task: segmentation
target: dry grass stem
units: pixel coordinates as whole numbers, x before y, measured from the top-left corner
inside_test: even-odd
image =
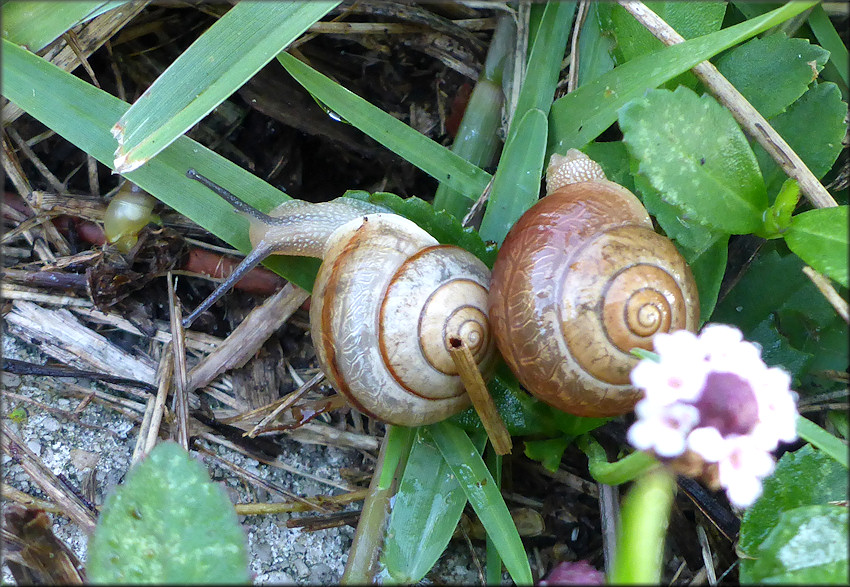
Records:
[[[291,284],[287,284],[278,292],[269,298],[260,306],[254,309],[232,333],[211,353],[190,371],[188,376],[187,389],[192,390],[205,386],[226,370],[242,366],[252,357],[273,332],[282,326],[293,312],[299,308],[309,296],[307,292]]]
[[[511,437],[505,425],[487,388],[472,352],[462,339],[458,337],[451,337],[449,341],[448,350],[471,401],[483,424],[495,452],[500,455],[510,454],[512,447]]]
[[[323,496],[304,498],[308,505],[306,505],[300,501],[295,503],[253,503],[235,504],[237,515],[269,515],[309,511],[318,506],[324,506],[337,507],[364,500],[368,493],[368,489],[361,489],[335,496]]]
[[[41,489],[59,508],[88,534],[92,533],[96,525],[96,515],[67,484],[57,476],[27,447],[25,442],[7,427],[0,438],[3,451],[15,461],[20,463],[24,470]]]
[[[189,451],[189,408],[186,359],[184,331],[182,324],[182,313],[176,297],[173,275],[169,272],[167,279],[168,295],[172,340],[174,390],[172,408],[175,414],[177,435],[176,440],[185,450]]]
[[[850,309],[848,309],[848,302],[842,298],[833,287],[828,278],[817,272],[809,266],[804,266],[802,270],[806,276],[810,279],[821,293],[834,308],[844,321],[850,324]]]
[[[692,68],[694,73],[706,86],[722,105],[728,109],[745,131],[765,149],[789,177],[795,179],[800,186],[801,192],[806,195],[812,204],[818,208],[838,206],[836,202],[825,188],[788,144],[770,125],[767,121],[710,62],[704,61]],[[684,38],[640,1],[626,0],[618,0],[620,4],[640,22],[649,31],[667,46],[684,42]]]

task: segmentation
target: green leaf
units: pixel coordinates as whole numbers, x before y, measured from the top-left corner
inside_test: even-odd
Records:
[[[493,542],[514,582],[519,585],[526,584],[530,585],[533,581],[528,559],[518,532],[498,487],[473,443],[463,430],[447,422],[430,425],[430,431],[436,444],[464,491],[469,501]]]
[[[646,2],[647,6],[687,40],[714,32],[720,29],[726,9],[726,2],[698,2],[694,3],[672,2]],[[608,12],[611,25],[610,33],[616,41],[615,55],[618,63],[624,63],[635,58],[661,49],[664,45],[621,6],[612,3]],[[690,72],[686,72],[671,83],[671,89],[677,85],[682,85],[693,88],[697,83],[697,78]]]
[[[26,46],[30,51],[38,52],[73,27],[126,2],[82,1],[59,1],[37,2],[13,1],[2,4],[2,37],[18,45]]]
[[[715,309],[712,321],[737,325],[748,339],[768,347],[774,343],[772,336],[764,340],[758,338],[757,326],[771,315],[776,315],[778,329],[794,348],[814,356],[808,368],[813,371],[826,369],[845,370],[848,365],[848,326],[837,314],[833,308],[802,271],[803,264],[800,258],[788,252],[780,255],[777,249],[785,249],[782,241],[770,241],[763,246],[746,271]]]
[[[848,577],[848,510],[846,506],[816,505],[781,512],[778,523],[755,553],[756,560],[742,559],[739,577],[742,583],[803,584],[846,584]]]
[[[495,260],[497,249],[494,245],[485,243],[474,229],[470,227],[463,227],[460,220],[445,210],[437,210],[429,203],[417,197],[402,198],[394,194],[383,192],[377,192],[367,197],[369,201],[386,207],[394,212],[411,220],[430,234],[442,244],[451,244],[464,248],[475,255],[491,268]]]
[[[610,5],[606,3],[595,2],[589,3],[585,22],[581,29],[581,34],[579,40],[579,72],[577,88],[582,86],[612,70],[615,65],[612,55],[615,45],[615,41],[607,30],[603,30],[600,12],[610,10]]]
[[[463,490],[433,442],[426,428],[418,429],[394,503],[386,534],[381,560],[393,581],[408,584],[419,582],[435,564],[446,548],[456,527],[467,501]],[[483,432],[476,435],[475,447],[480,455],[486,443],[487,437]]]
[[[248,584],[249,580],[245,539],[234,508],[222,486],[211,482],[205,469],[177,444],[166,442],[156,446],[146,459],[132,469],[123,484],[107,499],[88,547],[87,576],[92,583],[231,583]]]
[[[309,2],[241,2],[231,9],[201,36],[179,57],[170,65],[119,120],[114,131],[119,144],[115,164],[118,172],[132,171],[155,156],[226,99],[309,27],[340,3],[313,1]]]
[[[847,443],[841,440],[829,433],[819,426],[806,418],[800,417],[797,422],[797,431],[801,439],[805,440],[832,458],[846,469],[848,468],[848,458]]]
[[[837,281],[846,288],[850,285],[848,281],[848,205],[836,207],[811,210],[792,217],[791,224],[784,236],[786,242],[791,250],[813,268]]]
[[[505,143],[493,181],[488,204],[479,229],[482,238],[501,244],[510,228],[522,214],[536,202],[539,196],[548,132],[548,115],[557,84],[561,60],[564,53],[575,10],[575,2],[555,2],[544,5],[542,16],[533,41],[525,75]]]
[[[547,153],[564,153],[571,148],[581,148],[599,135],[616,121],[618,110],[629,101],[642,96],[647,89],[656,87],[705,60],[813,6],[816,2],[791,2],[767,14],[757,17],[735,26],[677,44],[634,59],[597,78],[554,102],[551,109],[548,145]]]
[[[810,44],[807,39],[789,38],[781,33],[750,41],[733,49],[720,57],[716,64],[718,69],[764,117],[769,119],[781,113],[805,93],[828,59],[829,53],[819,46]]]
[[[848,485],[847,472],[841,465],[827,455],[807,444],[794,452],[786,452],[779,460],[773,475],[764,480],[763,494],[755,504],[745,511],[741,526],[738,548],[748,558],[758,556],[758,547],[778,523],[781,512],[793,510],[802,506],[819,505],[847,498]]]
[[[506,144],[493,180],[490,200],[480,226],[480,234],[483,239],[501,244],[509,230],[520,216],[539,199],[540,181],[543,172],[547,130],[547,121],[545,113],[538,109],[532,109],[519,122],[514,141]]]
[[[832,167],[842,149],[841,143],[847,128],[843,118],[847,112],[847,104],[841,101],[841,95],[836,85],[831,83],[821,83],[812,88],[784,112],[769,120],[771,125],[800,157],[816,177],[822,178]],[[787,178],[786,174],[763,148],[756,144],[753,148],[764,178],[768,193],[773,198]],[[818,124],[811,124],[815,119]]]
[[[398,120],[286,53],[281,53],[277,57],[289,74],[319,100],[343,119],[426,173],[470,199],[475,200],[484,192],[491,178],[489,174]]]
[[[549,471],[554,472],[558,469],[564,452],[566,448],[573,438],[567,436],[559,436],[559,437],[541,440],[526,440],[524,443],[525,448],[524,453],[528,458],[538,461]]]
[[[629,152],[639,161],[639,173],[645,176],[665,201],[679,207],[683,218],[690,218],[724,232],[741,234],[757,231],[763,224],[762,215],[767,206],[767,197],[755,157],[745,137],[729,111],[721,106],[710,96],[699,97],[689,89],[679,87],[676,91],[654,90],[626,105],[620,112],[620,123]]]
[[[762,348],[762,359],[769,366],[781,367],[792,375],[793,380],[799,384],[800,378],[807,369],[814,356],[793,347],[785,336],[779,332],[774,315],[769,315],[753,330],[749,334],[749,338],[759,343]]]
[[[728,254],[728,235],[717,235],[707,247],[700,251],[696,251],[685,248],[679,249],[690,266],[699,292],[700,304],[700,317],[701,323],[707,322],[711,317],[715,307],[723,277],[726,269]]]
[[[201,185],[185,176],[186,170],[191,167],[235,193],[248,204],[266,212],[289,197],[233,163],[185,137],[181,137],[147,165],[126,175],[129,180],[244,253],[251,248],[247,232],[248,222],[240,215],[235,213],[230,205]],[[125,103],[4,39],[2,64],[3,94],[39,121],[111,169],[115,141],[109,130],[129,106]],[[275,256],[264,261],[265,265],[303,288],[310,290],[319,264],[317,259]]]

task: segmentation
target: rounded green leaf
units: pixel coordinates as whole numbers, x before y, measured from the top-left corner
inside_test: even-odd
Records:
[[[803,507],[781,513],[777,525],[760,547],[755,560],[745,559],[741,561],[740,579],[742,583],[823,584],[846,584],[848,576],[848,510],[846,506],[821,505]]]
[[[87,575],[91,583],[168,583],[175,584],[208,583],[228,584],[249,582],[248,565],[244,536],[232,504],[221,486],[211,482],[204,468],[175,443],[169,442],[156,446],[149,456],[130,471],[125,482],[107,499],[88,547]]]
[[[645,176],[665,201],[679,208],[683,216],[731,234],[751,233],[761,228],[763,212],[767,207],[766,191],[755,157],[743,133],[730,113],[709,96],[700,97],[686,88],[679,88],[675,91],[654,90],[624,106],[619,113],[620,125],[624,134],[624,141],[633,157],[639,161],[638,173]]]
[[[782,112],[805,93],[808,87],[826,63],[830,53],[818,46],[810,44],[807,39],[789,38],[782,34],[776,34],[753,40],[731,50],[718,59],[717,68],[765,118],[770,118]]]
[[[844,286],[848,288],[848,205],[836,207],[811,210],[792,217],[791,224],[784,236],[789,248],[797,255],[816,270],[832,278]]]

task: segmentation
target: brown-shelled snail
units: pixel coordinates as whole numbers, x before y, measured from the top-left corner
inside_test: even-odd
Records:
[[[656,333],[681,329],[696,330],[699,317],[698,293],[690,269],[669,239],[654,232],[649,216],[637,198],[624,187],[607,180],[601,167],[582,153],[572,149],[566,156],[554,155],[547,170],[547,195],[527,211],[510,230],[499,252],[493,271],[488,307],[497,348],[525,388],[541,400],[561,410],[581,416],[615,416],[631,410],[639,398],[639,392],[630,385],[629,374],[638,359],[629,353],[632,348],[652,349],[651,338]]]
[[[281,204],[267,215],[255,210],[219,186],[191,170],[186,174],[210,188],[250,218],[250,239],[254,248],[232,275],[183,322],[188,325],[234,284],[239,278],[270,254],[310,256],[323,258],[313,289],[310,313],[311,335],[320,365],[332,385],[359,410],[381,421],[404,426],[417,426],[440,421],[468,406],[469,400],[448,350],[452,337],[462,340],[471,350],[484,376],[493,369],[494,351],[486,310],[490,273],[486,265],[470,253],[458,247],[442,245],[413,222],[367,202],[346,198],[316,204],[292,200]]]

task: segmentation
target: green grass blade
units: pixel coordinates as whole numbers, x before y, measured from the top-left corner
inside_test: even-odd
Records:
[[[532,576],[527,556],[518,532],[498,487],[473,443],[463,430],[447,422],[442,422],[431,426],[431,433],[442,455],[466,494],[466,496],[499,552],[507,569],[515,583],[519,585],[532,583]]]
[[[530,110],[539,109],[547,116],[552,103],[564,54],[575,14],[576,2],[553,2],[546,5],[529,54],[526,73],[517,101],[513,121],[520,121]],[[512,122],[505,144],[512,142],[518,130]]]
[[[839,76],[843,81],[845,86],[850,85],[849,73],[850,65],[848,58],[848,51],[821,4],[819,4],[812,9],[808,22],[815,36],[822,47],[830,52],[830,60],[836,68]]]
[[[14,1],[5,3],[2,7],[2,37],[16,44],[25,46],[30,50],[35,52],[39,51],[76,25],[100,14],[106,10],[116,7],[125,2],[81,1],[51,1],[47,2]]]
[[[419,582],[436,563],[452,537],[467,501],[466,497],[459,483],[451,474],[450,467],[441,456],[427,428],[420,428],[417,432],[393,506],[381,560],[393,581],[408,584]],[[474,443],[480,454],[486,442],[486,434],[479,434]]]
[[[800,438],[810,443],[827,454],[843,466],[845,469],[849,467],[848,462],[847,443],[829,433],[825,430],[806,418],[800,416],[797,421],[797,430]]]
[[[363,132],[420,169],[468,198],[477,199],[487,186],[491,178],[489,174],[376,107],[286,53],[281,53],[277,58],[292,76],[314,96],[337,114]]]
[[[541,16],[528,62],[526,76],[522,85],[504,149],[495,175],[488,205],[481,224],[480,232],[483,239],[501,243],[512,225],[538,199],[547,141],[547,118],[556,87],[561,64],[575,13],[575,2],[555,2],[546,5]]]
[[[505,147],[494,177],[490,200],[479,230],[482,239],[501,244],[509,230],[520,216],[538,200],[546,147],[547,121],[545,113],[538,109],[530,110],[517,124],[512,124],[517,130],[513,140]]]
[[[3,95],[70,142],[111,168],[114,142],[109,130],[129,106],[125,103],[4,39],[2,69]],[[262,210],[268,210],[288,196],[187,137],[181,137],[147,165],[125,176],[165,203],[238,249],[248,252],[250,245],[247,234],[247,222],[220,198],[196,182],[185,177],[186,170],[191,167],[234,192],[246,202]],[[276,256],[266,261],[267,266],[305,289],[311,289],[319,260]]]
[[[813,6],[816,2],[791,2],[766,14],[720,31],[665,48],[653,53],[636,58],[599,77],[586,85],[555,101],[551,108],[549,134],[549,152],[565,153],[569,148],[581,148],[595,138],[616,121],[618,110],[629,101],[642,95],[646,90],[657,86],[724,50],[796,15]]]
[[[276,55],[339,3],[312,1],[308,2],[240,2],[203,34],[162,74],[121,118],[116,126],[116,133],[120,146],[116,154],[116,167],[120,172],[131,171],[151,159],[194,125],[239,88]]]

